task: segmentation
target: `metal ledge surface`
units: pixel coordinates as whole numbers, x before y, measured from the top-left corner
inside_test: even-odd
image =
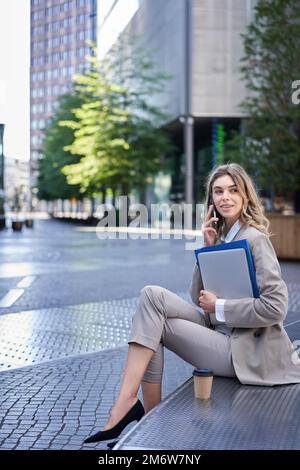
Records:
[[[210,449],[300,449],[300,384],[269,387],[243,385],[236,379],[216,377],[214,379],[211,399],[206,401],[197,400],[194,395],[192,378],[186,382],[150,412],[119,441],[114,450],[191,449],[205,450]],[[300,338],[300,320],[285,327],[292,341]]]

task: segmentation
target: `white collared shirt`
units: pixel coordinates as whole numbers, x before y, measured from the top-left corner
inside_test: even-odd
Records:
[[[240,229],[241,227],[239,220],[237,220],[233,225],[225,237],[222,234],[221,237],[220,237],[223,243],[228,243],[232,241]],[[215,309],[216,319],[221,322],[225,323],[225,319],[224,310],[225,299],[217,299],[216,302]]]
[[[226,243],[231,242],[238,232],[240,230],[241,226],[239,220],[237,220],[233,225],[227,234],[225,238],[224,237],[223,233],[220,238],[221,238],[222,241]]]

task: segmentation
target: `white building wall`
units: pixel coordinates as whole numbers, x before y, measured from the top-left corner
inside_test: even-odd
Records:
[[[170,120],[184,113],[185,107],[185,79],[184,58],[185,44],[184,37],[185,31],[184,27],[185,9],[185,2],[181,0],[144,0],[143,4],[125,31],[141,36],[146,49],[150,51],[159,70],[167,73],[171,78],[166,84],[166,90],[164,94],[153,98],[154,103],[161,106],[170,116]]]
[[[239,63],[243,53],[243,47],[241,33],[245,32],[247,24],[252,17],[255,0],[192,0],[192,88],[191,111],[194,116],[204,117],[221,116],[226,117],[243,116],[239,105],[246,95],[246,91],[240,75]],[[123,32],[139,37],[145,49],[151,52],[160,70],[165,71],[173,77],[168,83],[164,96],[152,97],[153,102],[162,106],[168,112],[171,120],[185,113],[185,12],[186,0],[143,0],[140,6]],[[105,19],[107,35],[110,28],[110,16]],[[98,44],[101,49],[101,34]]]
[[[242,116],[239,105],[245,97],[246,90],[240,76],[240,59],[243,55],[243,44],[241,36],[246,30],[247,23],[251,20],[255,1],[249,0],[193,0],[193,42],[192,49],[193,53],[192,96],[192,107],[194,116]]]
[[[98,50],[99,58],[103,58],[115,42],[120,34],[126,27],[138,9],[142,1],[143,0],[98,0],[97,7],[98,38],[97,42],[98,44]]]
[[[159,104],[173,117],[183,113],[184,107],[184,68],[183,64],[184,58],[184,24],[183,20],[184,16],[184,0],[143,0],[140,7],[124,30],[125,35],[127,34],[138,37],[139,42],[154,60],[160,70],[168,73],[173,78],[167,82],[166,93],[152,98],[155,104]],[[106,30],[102,32],[102,39],[104,32],[109,35],[110,27],[114,29],[114,16],[106,18]],[[101,26],[99,26],[98,49],[101,50]]]

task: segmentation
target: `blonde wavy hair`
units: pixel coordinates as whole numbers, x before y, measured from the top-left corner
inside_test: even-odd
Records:
[[[213,184],[216,180],[216,179],[225,175],[229,175],[236,185],[239,193],[242,197],[243,201],[242,211],[240,217],[241,224],[246,226],[253,227],[270,237],[271,235],[269,229],[270,223],[264,214],[264,208],[260,200],[252,180],[243,167],[235,163],[230,163],[228,164],[222,165],[212,170],[208,177],[206,192],[206,207],[208,208],[212,200],[212,194]],[[218,236],[220,236],[224,227],[224,219],[222,218],[218,220],[217,230]]]

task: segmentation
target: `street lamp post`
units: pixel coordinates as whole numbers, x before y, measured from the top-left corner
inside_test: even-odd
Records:
[[[4,148],[3,142],[4,128],[4,124],[0,124],[0,230],[4,228],[5,228],[5,220],[4,199],[4,195],[5,197],[4,188],[4,153],[3,146]]]
[[[186,162],[185,191],[185,199],[187,204],[193,204],[193,163],[194,145],[193,141],[194,127],[194,119],[192,116],[192,107],[191,103],[192,99],[192,0],[186,0],[185,9],[185,88],[185,108],[184,131],[184,150]],[[192,217],[187,221],[187,227],[192,227]],[[192,211],[188,211],[192,215]]]

